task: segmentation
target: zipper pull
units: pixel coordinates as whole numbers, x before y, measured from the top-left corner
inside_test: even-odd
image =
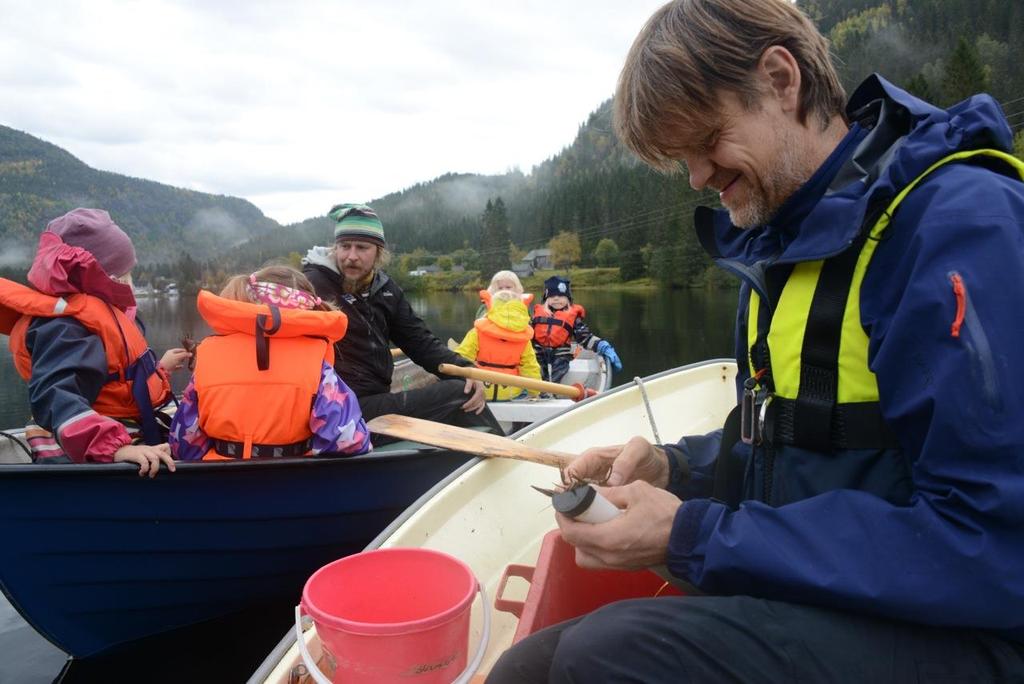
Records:
[[[958,338],[960,334],[960,330],[964,320],[966,307],[966,289],[962,277],[959,273],[953,272],[950,276],[953,291],[956,301],[956,311],[955,318],[951,326],[951,337]]]

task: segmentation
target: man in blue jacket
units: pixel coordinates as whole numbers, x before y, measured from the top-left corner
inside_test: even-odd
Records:
[[[694,220],[704,248],[742,281],[737,322],[738,406],[723,430],[658,447],[636,437],[624,446],[588,450],[566,470],[569,478],[597,478],[610,471],[603,492],[624,514],[599,526],[556,518],[580,565],[598,568],[635,568],[662,564],[707,595],[620,602],[533,635],[506,652],[487,681],[783,682],[1024,681],[1024,377],[1019,352],[1024,335],[1024,165],[1009,155],[1011,133],[996,102],[978,95],[943,112],[872,75],[846,104],[824,37],[788,0],[676,0],[656,12],[635,41],[623,70],[614,102],[618,135],[641,159],[661,170],[684,164],[693,188],[717,190],[725,211],[698,210]]]

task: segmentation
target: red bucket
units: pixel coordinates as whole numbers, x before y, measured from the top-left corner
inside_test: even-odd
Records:
[[[460,675],[466,666],[471,608],[478,584],[470,568],[460,560],[442,552],[419,548],[389,548],[363,552],[337,560],[319,569],[308,580],[304,588],[300,608],[313,619],[324,650],[335,664],[333,682],[403,682],[407,684],[447,684]]]

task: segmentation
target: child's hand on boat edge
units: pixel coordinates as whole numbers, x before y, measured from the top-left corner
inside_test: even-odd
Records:
[[[120,448],[114,454],[114,462],[130,462],[139,465],[139,477],[147,476],[154,479],[159,471],[161,462],[165,464],[170,472],[174,472],[176,468],[175,463],[171,455],[169,445],[165,443],[156,446],[144,445],[127,445]]]

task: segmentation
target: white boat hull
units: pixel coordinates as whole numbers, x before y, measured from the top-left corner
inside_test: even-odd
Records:
[[[559,481],[559,474],[549,467],[518,461],[495,459],[474,461],[453,474],[388,527],[369,547],[416,546],[441,550],[466,561],[493,600],[501,575],[508,564],[535,565],[543,536],[556,526],[549,503],[532,489],[530,485],[549,486]],[[654,442],[674,442],[686,434],[704,434],[720,427],[736,402],[735,363],[721,360],[698,364],[653,376],[637,384],[625,385],[588,400],[517,435],[517,440],[532,446],[574,453],[589,447],[622,443],[635,434]],[[293,667],[299,664],[298,650],[286,637],[249,682],[286,684]],[[518,619],[489,605],[492,620],[491,637],[479,672],[487,672],[501,653],[511,644]],[[502,597],[522,602],[528,588],[525,582],[510,583]],[[483,623],[478,603],[472,619],[470,643],[477,643]],[[319,649],[314,629],[305,632],[315,656]]]

